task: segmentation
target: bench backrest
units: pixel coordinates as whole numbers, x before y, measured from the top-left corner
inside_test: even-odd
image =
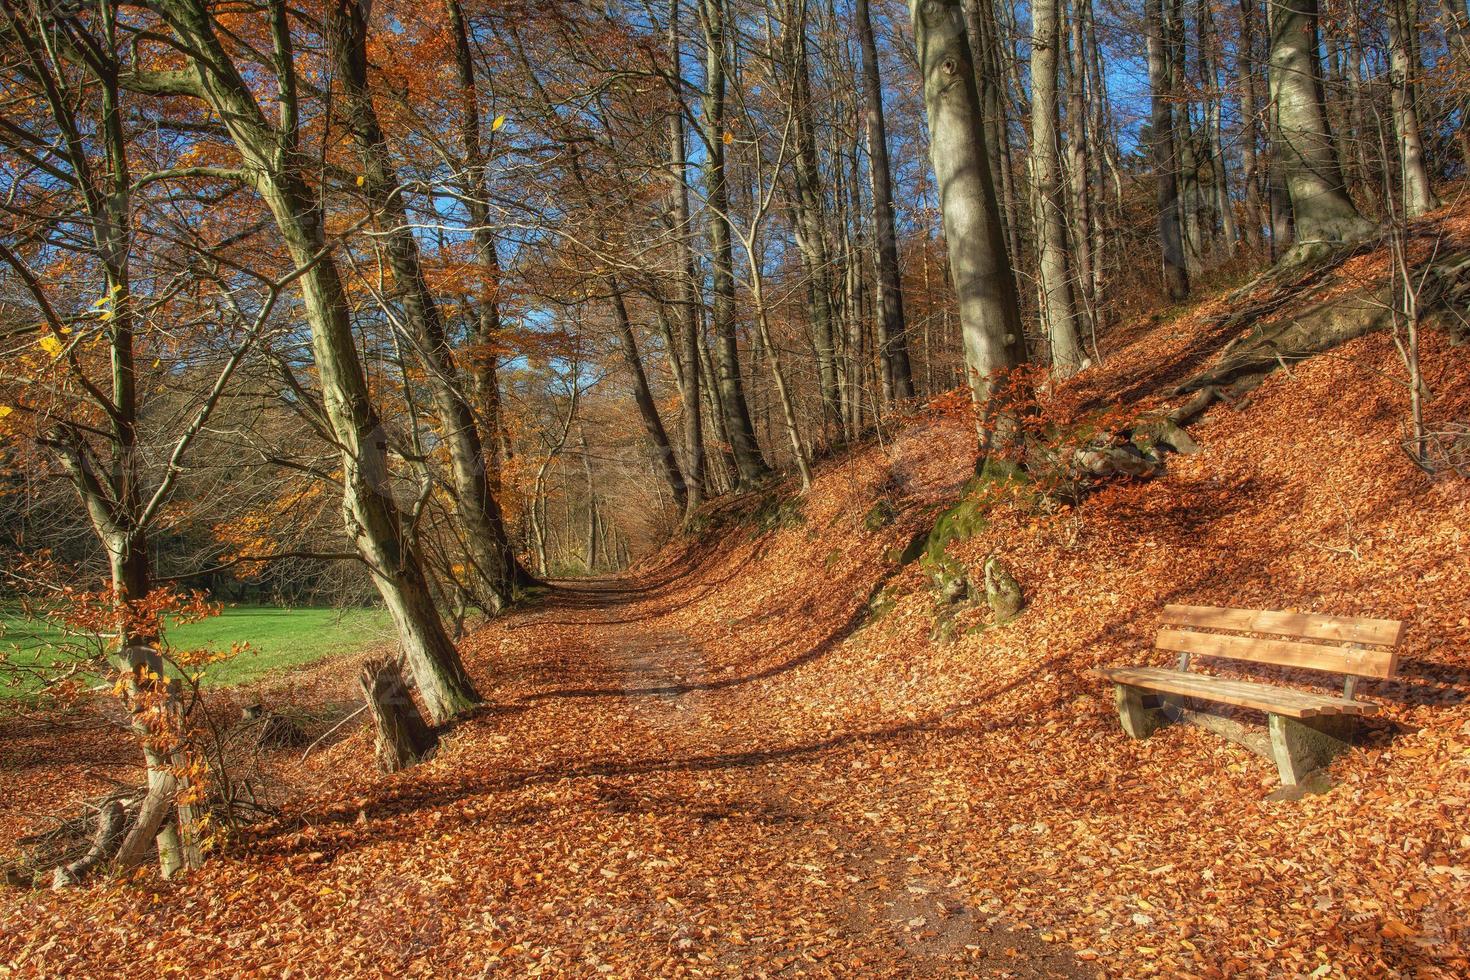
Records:
[[[1202,655],[1364,677],[1387,678],[1396,667],[1396,648],[1405,627],[1398,621],[1298,613],[1170,604],[1163,609],[1162,621],[1166,627],[1159,632],[1155,647],[1187,655]],[[1221,632],[1203,632],[1169,627],[1181,627],[1285,636],[1293,639],[1264,639]],[[1332,641],[1328,642],[1301,642],[1305,640]]]

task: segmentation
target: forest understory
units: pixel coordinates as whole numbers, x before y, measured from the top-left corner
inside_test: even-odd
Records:
[[[428,762],[388,778],[373,767],[370,730],[349,725],[308,754],[282,749],[268,761],[283,807],[189,875],[54,891],[7,889],[0,913],[0,972],[21,976],[185,975],[1044,976],[1463,976],[1470,967],[1470,839],[1463,817],[1470,794],[1470,491],[1463,480],[1432,479],[1405,459],[1403,366],[1390,333],[1381,329],[1279,370],[1214,405],[1189,427],[1199,452],[1170,456],[1152,479],[1105,481],[1072,506],[1039,508],[1023,498],[993,500],[943,551],[974,582],[994,557],[1021,583],[1026,607],[1002,624],[982,601],[949,604],[914,548],[965,491],[976,444],[970,417],[945,398],[862,444],[817,463],[808,494],[789,483],[706,506],[696,529],[620,578],[560,582],[544,599],[474,630],[460,650],[491,706],[455,724]],[[1124,738],[1100,666],[1147,662],[1159,611],[1168,601],[1404,619],[1399,674],[1361,692],[1386,707],[1357,748],[1332,766],[1328,793],[1274,803],[1272,764],[1208,733],[1178,725],[1138,743]],[[1248,297],[1216,298],[1172,317],[1149,317],[1109,336],[1103,362],[1054,391],[1051,412],[1082,418],[1091,403],[1154,412],[1185,403],[1183,388],[1243,331],[1292,320],[1333,293],[1369,290],[1390,262],[1383,250],[1341,264],[1331,278],[1245,325],[1228,318]],[[131,739],[95,722],[86,703],[62,721],[0,721],[0,834],[11,840],[138,773]],[[1449,329],[1422,336],[1431,432],[1470,417],[1470,365]],[[227,696],[304,712],[352,700],[351,671],[338,661]],[[1463,215],[1450,216],[1444,240],[1470,242]]]

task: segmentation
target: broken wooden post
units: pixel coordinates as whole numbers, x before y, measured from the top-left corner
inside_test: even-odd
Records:
[[[438,738],[428,726],[413,699],[403,676],[403,662],[401,658],[389,656],[367,661],[360,677],[360,684],[377,727],[376,755],[380,769],[389,773],[408,768],[421,760],[438,745]]]

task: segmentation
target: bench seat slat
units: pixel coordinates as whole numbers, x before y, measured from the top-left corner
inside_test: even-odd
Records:
[[[1384,679],[1393,673],[1396,657],[1392,650],[1357,649],[1281,640],[1259,639],[1221,634],[1201,633],[1172,629],[1164,629],[1159,632],[1155,645],[1159,649],[1337,673]]]
[[[1313,639],[1362,643],[1395,647],[1403,635],[1404,625],[1401,621],[1354,617],[1344,617],[1315,614],[1171,604],[1163,609],[1162,622],[1166,625],[1221,629],[1275,634]]]
[[[1372,703],[1352,701],[1266,684],[1154,667],[1106,668],[1099,673],[1113,682],[1153,691],[1190,697],[1297,718],[1339,715],[1364,715],[1377,713],[1379,707]]]

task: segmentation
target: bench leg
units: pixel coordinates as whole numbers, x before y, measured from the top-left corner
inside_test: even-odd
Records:
[[[1146,700],[1156,702],[1156,698],[1148,695],[1141,689],[1121,684],[1115,684],[1115,697],[1121,724],[1125,732],[1131,737],[1137,739],[1145,739],[1159,728],[1168,723],[1168,719],[1160,707],[1146,704]]]
[[[1283,786],[1297,786],[1311,772],[1325,766],[1337,755],[1351,747],[1357,719],[1351,716],[1332,716],[1304,719],[1293,718],[1269,713],[1268,719],[1271,747]]]

